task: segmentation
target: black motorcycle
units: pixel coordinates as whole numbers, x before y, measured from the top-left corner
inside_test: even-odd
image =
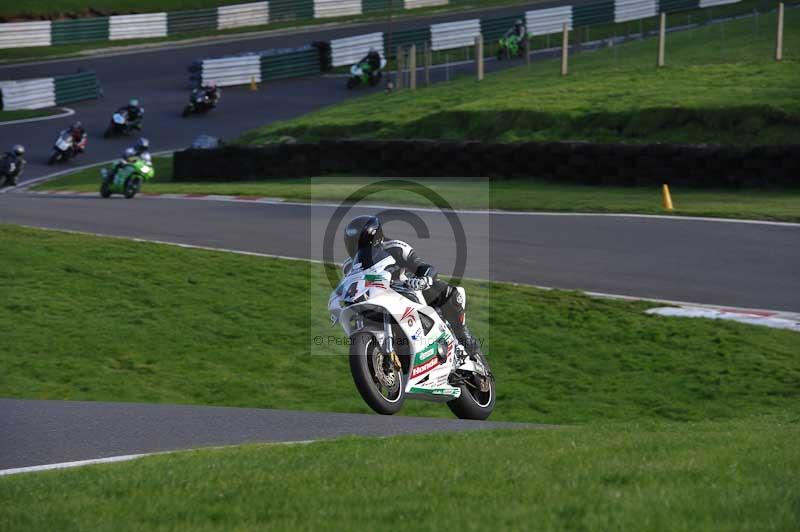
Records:
[[[104,134],[104,138],[109,138],[114,135],[121,134],[126,135],[135,130],[141,130],[141,120],[134,122],[130,121],[127,111],[121,111],[113,114],[109,125]]]
[[[17,186],[17,180],[21,172],[22,167],[24,164],[24,160],[14,160],[9,157],[4,157],[0,162],[0,188],[7,187],[13,187]]]
[[[209,97],[205,90],[198,89],[194,89],[190,95],[189,103],[184,108],[181,115],[185,118],[194,113],[201,114],[205,114],[216,106],[216,101]]]

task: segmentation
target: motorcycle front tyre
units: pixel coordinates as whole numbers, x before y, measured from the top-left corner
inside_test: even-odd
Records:
[[[372,371],[372,363],[375,353],[380,349],[374,337],[368,333],[356,333],[351,339],[349,362],[352,376],[357,389],[363,400],[376,412],[383,415],[391,415],[396,413],[401,409],[406,397],[404,388],[405,384],[405,376],[400,371],[401,379],[398,396],[393,399],[386,398],[379,390],[377,380]]]

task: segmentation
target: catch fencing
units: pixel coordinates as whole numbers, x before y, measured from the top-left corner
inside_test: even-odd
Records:
[[[28,110],[41,109],[78,101],[99,98],[101,90],[94,72],[81,72],[77,74],[35,79],[23,80],[0,81],[0,110]]]

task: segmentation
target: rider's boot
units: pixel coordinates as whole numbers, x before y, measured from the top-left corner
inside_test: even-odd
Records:
[[[459,342],[464,348],[469,356],[473,358],[477,356],[482,355],[479,341],[472,335],[466,324],[465,297],[461,289],[452,288],[443,307],[445,318],[450,324],[453,332]]]

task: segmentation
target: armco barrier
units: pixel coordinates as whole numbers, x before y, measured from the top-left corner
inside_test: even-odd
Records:
[[[269,24],[269,2],[256,2],[254,3],[226,6],[222,6],[218,8],[217,29],[223,30],[233,28]]]
[[[261,77],[262,81],[314,75],[320,73],[320,66],[319,53],[316,48],[309,46],[304,48],[289,51],[275,50],[264,53],[260,58],[261,72]]]
[[[89,18],[84,19],[0,24],[0,48],[29,47],[81,42],[161,37],[189,32],[198,32],[264,25],[273,22],[298,21],[320,18],[355,16],[360,14],[386,12],[390,0],[269,0],[258,2],[221,6],[216,9]],[[741,0],[598,0],[585,4],[527,11],[525,15],[530,32],[535,35],[554,33],[555,24],[571,23],[574,27],[644,19],[658,13],[735,3]],[[475,19],[434,25],[430,27],[398,31],[391,45],[421,44],[417,37],[423,32],[427,32],[434,51],[471,46],[477,33],[483,32],[486,39],[496,39],[513,23],[516,15],[482,20]],[[465,0],[406,0],[402,4],[404,10],[461,3]],[[395,9],[401,4],[401,0],[394,0]]]
[[[658,9],[658,0],[615,0],[615,22],[625,22],[647,18],[656,16]]]
[[[335,39],[331,41],[332,65],[335,67],[348,65],[352,65],[361,59],[368,53],[370,49],[374,49],[384,56],[384,34],[379,32],[341,39]]]
[[[493,178],[540,178],[587,184],[628,186],[669,184],[694,187],[800,186],[800,145],[750,147],[677,145],[600,144],[563,142],[495,143],[426,141],[421,140],[365,141],[322,141],[318,144],[282,144],[259,147],[232,146],[214,150],[186,150],[174,154],[174,180],[179,181],[236,181],[346,173],[385,177],[444,178],[488,177]]]
[[[318,19],[345,16],[362,15],[362,0],[314,0],[314,18]]]
[[[573,10],[572,6],[562,6],[553,8],[534,10],[526,12],[527,30],[533,35],[544,35],[561,32],[565,23],[568,25],[568,29],[573,30]]]
[[[82,42],[101,41],[109,40],[109,17],[98,17],[83,19],[54,21],[52,24],[52,44],[55,45]]]
[[[3,110],[41,109],[42,108],[52,107],[56,105],[55,94],[54,78],[43,78],[41,79],[36,79],[16,81],[0,82],[0,92],[2,92]]]
[[[478,19],[474,19],[448,23],[436,24],[431,26],[431,32],[432,50],[437,51],[464,47],[473,45],[477,36],[481,33],[481,21]]]
[[[260,54],[250,54],[245,55],[214,59],[203,60],[201,64],[201,70],[200,81],[204,84],[213,82],[220,86],[228,86],[241,85],[249,83],[253,80],[257,82],[261,82],[261,61]]]
[[[168,13],[167,22],[167,31],[168,35],[177,33],[217,29],[218,25],[217,9],[200,9],[202,10],[172,12]]]
[[[168,28],[166,13],[154,13],[150,14],[112,16],[109,20],[109,40],[115,40],[133,39],[155,37],[166,37]]]
[[[48,20],[43,22],[28,22],[0,24],[0,48],[15,48],[35,46],[49,46],[52,44],[51,29],[51,24]]]
[[[5,110],[40,109],[77,101],[97,98],[100,94],[100,88],[94,72],[80,72],[76,74],[45,78],[9,81],[0,81],[0,101],[2,105],[0,109]]]

